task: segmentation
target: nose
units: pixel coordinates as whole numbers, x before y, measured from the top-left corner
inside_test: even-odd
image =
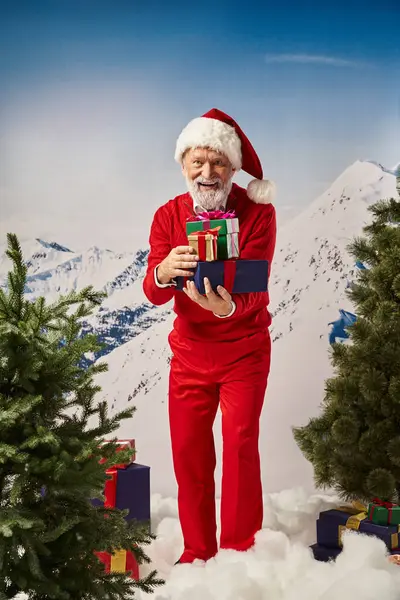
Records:
[[[212,166],[209,162],[205,162],[203,165],[202,174],[203,177],[207,179],[211,179],[212,173],[213,171]]]

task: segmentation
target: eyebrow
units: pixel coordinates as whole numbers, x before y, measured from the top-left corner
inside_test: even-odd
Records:
[[[210,160],[213,161],[221,160],[222,161],[226,161],[227,159],[222,155],[217,155],[211,157]],[[204,160],[205,158],[202,154],[198,153],[194,153],[192,157],[192,160]]]

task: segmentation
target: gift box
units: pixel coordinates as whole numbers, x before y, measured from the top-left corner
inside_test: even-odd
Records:
[[[218,254],[217,246],[218,232],[218,228],[201,231],[197,231],[188,235],[188,242],[190,247],[194,248],[196,253],[201,261],[213,261],[217,260]]]
[[[400,525],[400,506],[396,504],[388,502],[384,502],[379,499],[374,499],[368,506],[368,519],[375,524],[384,526],[387,525]]]
[[[122,509],[128,509],[129,512],[126,518],[130,520],[134,519],[143,522],[150,522],[150,516],[151,497],[150,482],[150,467],[141,464],[133,463],[125,469],[118,471],[117,489],[116,498],[116,507]]]
[[[195,282],[196,287],[200,294],[205,294],[204,279],[206,276],[210,281],[211,286],[215,292],[220,284],[231,294],[258,292],[266,292],[268,289],[268,261],[264,260],[238,260],[220,261],[209,262],[203,261],[199,261],[192,277],[188,278],[182,277],[176,277],[177,290],[181,290],[185,287],[188,280]]]
[[[148,527],[150,532],[150,467],[136,463],[132,463],[123,468],[107,469],[106,473],[108,478],[105,484],[104,493],[105,498],[104,502],[97,498],[91,500],[93,505],[119,509],[129,511],[125,517],[126,521],[134,520]],[[112,554],[105,552],[96,552],[98,557],[105,566],[105,572],[132,572],[130,576],[135,579],[139,579],[139,568],[136,560],[131,552],[124,550],[115,550]]]
[[[135,439],[125,439],[123,440],[119,440],[116,442],[117,446],[117,452],[131,448],[132,452],[129,462],[127,463],[120,463],[112,466],[111,468],[117,469],[126,467],[129,464],[135,462],[136,458],[136,454]],[[109,443],[109,441],[105,441],[100,444],[100,447]],[[102,464],[107,460],[102,458],[99,462]]]
[[[342,552],[342,548],[332,548],[324,546],[321,544],[317,543],[310,546],[310,548],[312,551],[315,559],[322,562],[328,562],[336,559],[338,555]]]
[[[126,573],[130,572],[130,577],[135,580],[139,580],[139,566],[132,552],[124,550],[115,550],[112,554],[107,552],[96,552],[95,554],[104,565],[105,571],[107,573]]]
[[[146,466],[136,463],[131,463],[124,469],[109,469],[106,474],[111,475],[111,479],[106,482],[105,491],[105,503],[99,499],[92,499],[91,503],[95,506],[105,506],[129,511],[126,517],[127,521],[135,519],[139,522],[150,522],[150,468]]]
[[[188,236],[199,231],[204,231],[218,227],[218,236],[216,241],[217,245],[217,256],[218,260],[225,260],[239,257],[239,221],[234,212],[213,211],[211,212],[204,212],[191,218],[186,224],[186,232]]]
[[[342,535],[346,529],[351,529],[363,534],[375,536],[382,540],[390,551],[399,548],[399,527],[392,525],[383,526],[372,523],[368,520],[366,512],[360,512],[350,507],[341,507],[338,509],[328,510],[321,512],[317,521],[317,543],[323,546],[336,549],[342,547]]]

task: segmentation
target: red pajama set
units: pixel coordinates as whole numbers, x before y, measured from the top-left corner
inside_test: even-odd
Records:
[[[188,245],[185,227],[186,221],[193,213],[193,201],[187,192],[171,200],[157,210],[151,228],[148,267],[143,286],[146,297],[153,305],[162,305],[173,299],[176,317],[169,341],[173,356],[171,364],[169,386],[169,415],[173,463],[178,486],[178,500],[179,514],[184,540],[184,552],[179,562],[192,562],[196,559],[208,560],[217,553],[214,470],[216,466],[216,456],[212,429],[218,407],[222,415],[223,459],[220,548],[244,551],[253,546],[255,534],[262,528],[263,511],[260,460],[258,448],[260,415],[262,410],[270,367],[271,344],[269,330],[271,319],[268,309],[269,297],[267,292],[232,295],[237,308],[231,317],[219,318],[198,305],[175,287],[157,287],[154,270],[175,246]],[[249,200],[245,190],[234,183],[226,205],[226,210],[234,210],[239,220],[240,259],[265,259],[272,263],[276,239],[276,214],[273,204],[257,204]]]

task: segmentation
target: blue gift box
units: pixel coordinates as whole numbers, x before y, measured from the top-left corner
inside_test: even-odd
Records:
[[[359,513],[359,517],[354,511],[336,510],[333,509],[321,512],[317,521],[317,542],[321,545],[330,548],[336,549],[341,548],[342,544],[341,538],[342,534],[345,529],[355,529],[360,533],[375,536],[382,540],[389,550],[399,549],[399,528],[395,525],[382,526],[369,521],[364,513]]]
[[[177,290],[182,290],[186,284],[186,280],[194,281],[197,289],[200,294],[205,294],[204,282],[204,278],[208,277],[214,292],[220,284],[224,287],[228,287],[228,291],[233,294],[259,292],[266,292],[268,289],[268,261],[264,260],[250,260],[241,259],[229,261],[199,261],[192,277],[187,278],[179,277],[176,278],[177,286]],[[228,269],[230,274],[234,268],[234,280],[232,290],[227,285]]]
[[[335,560],[340,553],[342,552],[342,548],[331,548],[324,546],[321,544],[316,543],[311,546],[310,547],[313,553],[315,559],[322,562],[328,562],[331,560]]]
[[[125,518],[129,521],[134,519],[141,522],[150,522],[150,498],[151,494],[150,489],[150,467],[136,463],[131,463],[125,468],[117,469],[116,500],[116,508],[123,510],[129,509],[129,512]],[[98,499],[92,499],[92,505],[102,506],[103,502]]]

